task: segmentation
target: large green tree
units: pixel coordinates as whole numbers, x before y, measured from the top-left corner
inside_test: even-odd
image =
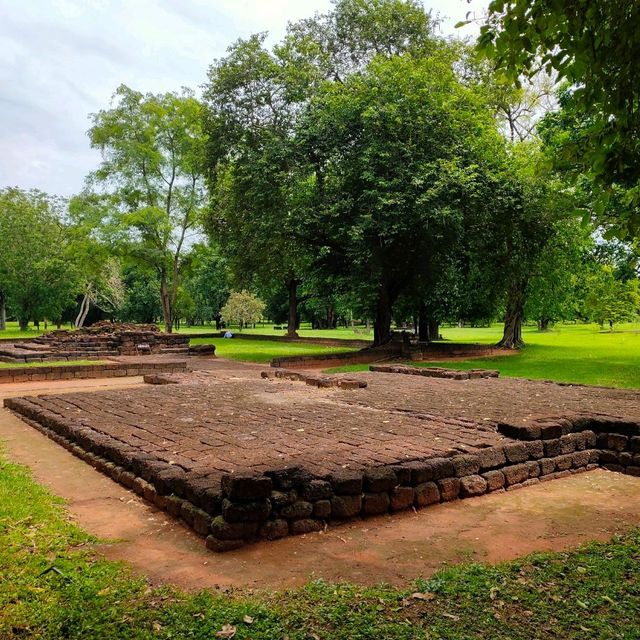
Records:
[[[59,322],[65,309],[72,304],[80,288],[79,271],[73,255],[69,226],[64,219],[65,202],[35,190],[27,191],[16,188],[0,189],[0,323],[4,318],[4,303],[18,320],[21,328],[25,329],[31,320],[38,322],[44,318]]]
[[[202,126],[202,107],[191,91],[185,90],[181,93],[143,94],[123,85],[116,90],[111,108],[92,114],[92,126],[89,132],[91,145],[102,152],[102,163],[90,178],[90,185],[99,187],[110,196],[114,206],[107,212],[109,224],[119,231],[119,244],[128,257],[153,270],[157,277],[165,331],[171,332],[175,317],[175,308],[181,276],[183,251],[191,236],[198,228],[206,198],[204,179],[204,154],[206,139]]]
[[[571,87],[575,108],[585,123],[579,140],[565,139],[564,151],[584,167],[594,187],[594,199],[598,210],[604,211],[612,189],[620,188],[625,191],[624,206],[617,209],[616,223],[621,233],[634,238],[640,236],[640,84],[637,71],[637,62],[640,57],[640,2],[624,0],[494,0],[489,4],[488,19],[481,29],[479,46],[512,81],[518,82],[520,77],[535,75],[541,68],[557,74],[557,79]]]
[[[321,261],[342,273],[352,288],[363,287],[362,298],[368,300],[374,313],[374,345],[382,345],[390,339],[392,309],[396,300],[427,272],[431,276],[440,256],[450,251],[465,228],[464,192],[487,173],[495,160],[504,157],[503,143],[482,92],[461,82],[455,71],[455,52],[444,46],[419,59],[408,55],[374,59],[365,72],[348,77],[344,82],[329,83],[312,103],[306,121],[307,144],[311,152],[322,159],[322,165],[314,177],[314,187],[322,193],[311,225],[325,238],[326,245],[319,255]],[[485,192],[485,211],[492,194]]]

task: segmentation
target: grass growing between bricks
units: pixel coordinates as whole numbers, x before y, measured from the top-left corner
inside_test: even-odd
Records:
[[[453,567],[399,590],[383,586],[370,588],[314,581],[299,589],[275,592],[253,593],[239,591],[187,594],[171,588],[151,588],[143,579],[133,577],[125,566],[97,558],[91,550],[94,539],[66,518],[62,501],[32,480],[27,470],[0,457],[0,637],[7,640],[27,637],[53,639],[189,638],[207,640],[221,636],[245,640],[306,640],[313,638],[337,640],[393,640],[487,638],[503,639],[608,638],[635,639],[640,637],[640,530],[603,544],[592,544],[571,553],[534,555],[518,561],[492,566],[469,564]]]

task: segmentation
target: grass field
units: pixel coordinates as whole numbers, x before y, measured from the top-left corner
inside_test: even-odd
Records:
[[[282,591],[185,594],[172,588],[152,588],[141,578],[133,577],[125,566],[97,558],[91,550],[94,540],[66,517],[62,502],[33,481],[25,468],[8,462],[0,454],[0,637],[4,640],[31,638],[62,640],[216,639],[226,624],[236,628],[235,640],[321,640],[532,639],[538,640],[616,638],[635,639],[640,637],[640,531],[604,544],[594,544],[571,553],[537,555],[497,566],[462,565],[442,571],[427,581],[420,580],[399,590],[384,586],[364,588],[351,585],[311,582],[301,589]],[[411,597],[415,592],[426,594],[421,598]]]
[[[614,333],[603,331],[596,325],[562,325],[546,332],[540,332],[534,328],[526,327],[524,333],[526,345],[518,354],[510,356],[446,362],[448,367],[463,369],[478,368],[497,368],[502,375],[606,386],[640,388],[640,327],[636,325],[624,325]],[[467,342],[496,343],[500,336],[502,328],[496,325],[490,328],[472,329],[443,328],[442,333],[444,338],[456,342]],[[335,371],[354,371],[367,369],[367,365],[355,365],[330,370]],[[442,362],[422,362],[417,366],[442,366]]]
[[[233,339],[215,338],[195,338],[190,341],[192,345],[203,344],[216,344],[216,355],[234,360],[252,362],[269,362],[275,357],[295,355],[312,355],[350,351],[354,349],[339,347],[330,347],[322,345],[301,343],[289,343],[273,341],[244,339],[237,334]]]
[[[69,361],[57,361],[18,363],[10,363],[0,362],[0,368],[19,368],[42,367],[73,366],[80,365],[87,366],[89,365],[104,364],[106,361],[96,360],[71,360]]]

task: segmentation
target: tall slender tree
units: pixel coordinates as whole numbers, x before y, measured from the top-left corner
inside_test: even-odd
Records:
[[[171,332],[175,318],[175,306],[180,282],[183,253],[191,235],[198,229],[206,197],[204,178],[204,156],[206,137],[203,131],[201,103],[186,89],[181,93],[143,94],[123,85],[116,90],[111,108],[92,114],[92,126],[89,132],[91,145],[102,152],[102,164],[89,178],[89,185],[100,188],[110,195],[115,205],[107,214],[111,225],[119,231],[119,240],[129,256],[157,273],[165,331]]]

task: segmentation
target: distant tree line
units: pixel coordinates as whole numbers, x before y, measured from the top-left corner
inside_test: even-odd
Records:
[[[538,26],[494,2],[478,48],[437,35],[436,22],[417,0],[337,0],[330,11],[289,25],[284,40],[269,48],[264,33],[236,41],[210,68],[201,100],[189,91],[153,95],[119,86],[110,107],[91,115],[90,142],[103,159],[81,193],[67,201],[13,188],[0,191],[0,328],[6,315],[21,322],[74,322],[78,327],[99,317],[142,322],[162,321],[166,331],[188,324],[256,321],[258,312],[294,335],[303,319],[318,328],[371,324],[375,346],[390,341],[393,325],[413,330],[423,342],[438,338],[442,323],[483,324],[498,320],[505,324],[501,346],[520,347],[524,321],[536,322],[541,331],[560,321],[592,321],[611,327],[639,316],[637,163],[623,174],[601,163],[630,161],[633,145],[609,139],[611,124],[589,109],[585,94],[619,113],[628,102],[612,103],[588,86],[601,81],[596,72],[581,79],[576,74],[594,56],[578,51],[569,71],[543,52],[551,40],[534,38]],[[625,131],[637,143],[636,119],[628,118]],[[604,133],[604,152],[596,149],[593,127]],[[508,54],[527,43],[532,47],[527,55]]]

